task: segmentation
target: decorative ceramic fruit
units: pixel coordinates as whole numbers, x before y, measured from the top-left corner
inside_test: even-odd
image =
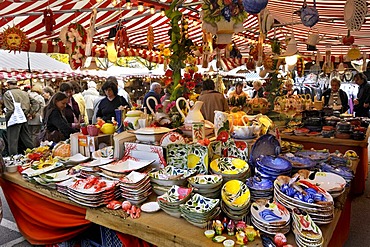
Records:
[[[116,130],[114,125],[111,123],[106,123],[102,125],[100,129],[102,133],[103,132],[105,134],[113,134],[115,131]]]
[[[70,157],[71,155],[71,145],[66,143],[59,143],[54,147],[53,152],[52,151],[54,158],[55,156],[62,157]]]
[[[345,45],[352,45],[354,42],[355,41],[354,36],[352,36],[351,37],[350,32],[348,29],[348,33],[347,36],[343,36],[342,39],[342,43]]]
[[[277,233],[274,237],[274,243],[275,243],[277,247],[282,247],[287,244],[287,239],[285,235],[281,233]]]

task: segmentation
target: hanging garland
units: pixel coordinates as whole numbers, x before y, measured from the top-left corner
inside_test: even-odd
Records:
[[[23,31],[18,27],[16,26],[12,26],[14,27],[9,27],[3,31],[2,36],[1,34],[2,38],[0,38],[1,46],[3,49],[16,52],[17,51],[26,50],[29,46],[29,41],[27,37]]]

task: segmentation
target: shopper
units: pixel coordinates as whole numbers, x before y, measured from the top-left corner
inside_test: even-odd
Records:
[[[45,105],[49,103],[48,102],[50,99],[55,93],[53,89],[51,87],[47,86],[43,88],[42,96],[43,96],[45,101]]]
[[[61,92],[57,92],[50,100],[49,104],[45,107],[43,112],[44,120],[43,118],[44,129],[41,133],[42,136],[40,136],[41,142],[46,140],[56,142],[63,141],[69,138],[70,134],[80,131],[77,129],[71,127],[63,113],[68,103],[69,99],[66,94]]]
[[[73,98],[78,104],[81,116],[80,117],[80,122],[88,123],[89,122],[86,110],[86,105],[85,100],[81,92],[82,91],[81,87],[78,82],[74,81],[69,82],[72,84],[73,90]]]
[[[354,104],[354,108],[355,116],[358,117],[369,117],[369,113],[370,93],[370,85],[367,81],[367,78],[365,74],[361,73],[357,73],[354,77],[354,81],[359,87],[357,97],[353,102]]]
[[[323,94],[324,100],[324,105],[327,106],[331,107],[335,110],[339,110],[342,113],[346,112],[349,108],[348,97],[346,92],[341,89],[340,88],[341,82],[338,78],[333,78],[330,83],[331,83],[331,88],[327,89]]]
[[[198,100],[203,102],[203,107],[202,105],[201,111],[205,119],[206,120],[210,120],[208,121],[214,122],[214,115],[215,115],[214,111],[217,111],[215,110],[226,112],[224,111],[229,111],[229,109],[227,101],[223,94],[217,91],[215,91],[215,85],[213,81],[214,80],[208,79],[204,81],[203,82],[203,90],[200,95],[198,99]]]
[[[235,85],[235,89],[230,92],[228,96],[229,99],[230,97],[230,99],[234,97],[234,98],[245,97],[247,100],[249,97],[250,96],[246,94],[243,90],[243,83],[241,82],[236,82]]]
[[[7,82],[9,86],[9,90],[6,91],[3,97],[6,110],[5,116],[7,124],[7,136],[9,155],[13,155],[18,154],[18,143],[21,142],[25,148],[32,148],[34,147],[28,125],[27,120],[29,118],[33,118],[40,107],[37,101],[29,97],[28,93],[21,90],[17,87],[17,83],[14,79]]]
[[[87,83],[88,89],[83,92],[82,93],[83,96],[85,101],[86,106],[86,110],[89,122],[90,123],[92,123],[92,119],[94,112],[94,104],[95,100],[99,98],[99,93],[97,89],[96,88],[96,84],[94,81],[90,81]]]
[[[264,90],[262,86],[262,82],[259,80],[255,80],[257,81],[253,81],[252,86],[253,84],[253,88],[254,90],[253,91],[252,98],[257,98],[255,97],[262,98],[263,96]]]
[[[124,97],[128,103],[129,104],[129,108],[133,107],[132,106],[132,105],[129,93],[125,90],[125,84],[123,80],[122,79],[118,79],[117,81],[118,85],[117,83],[118,89],[118,95]]]
[[[156,82],[155,82],[150,85],[150,90],[149,92],[145,94],[144,99],[143,105],[144,109],[146,106],[149,111],[148,107],[147,102],[148,97],[152,96],[156,99],[158,104],[160,104],[161,100],[161,98],[160,94],[162,89],[160,84]],[[153,109],[154,113],[156,111],[155,108],[155,104],[154,100],[150,99],[148,103],[149,103],[150,108]]]
[[[42,112],[45,106],[45,101],[41,94],[42,94],[42,91],[41,86],[36,84],[31,89],[28,93],[30,97],[36,100],[40,106],[39,110],[38,110],[33,118],[28,119],[28,123],[30,132],[31,134],[31,138],[35,147],[39,146],[39,142],[38,137],[41,129],[42,123]]]
[[[71,128],[79,128],[80,121],[81,117],[79,106],[75,99],[73,97],[73,87],[71,83],[67,82],[64,82],[60,84],[60,92],[64,93],[68,97],[68,101],[66,106],[64,109],[64,115],[70,125]]]
[[[115,110],[120,108],[127,107],[128,107],[128,103],[125,99],[124,97],[118,95],[118,89],[117,84],[111,81],[107,81],[103,84],[102,89],[106,96],[106,97],[101,100],[98,106],[96,117],[100,117],[101,118],[105,121],[107,122],[111,122],[112,118],[116,118],[115,111]]]

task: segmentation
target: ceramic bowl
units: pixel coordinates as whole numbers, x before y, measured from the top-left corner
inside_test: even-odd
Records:
[[[230,208],[236,210],[243,208],[249,203],[250,199],[250,192],[247,186],[242,182],[238,180],[232,180],[227,182],[223,185],[223,186],[221,190],[221,197],[223,202]]]
[[[147,142],[160,142],[160,141],[164,134],[169,133],[167,132],[171,131],[170,129],[163,127],[145,127],[147,128],[142,128],[135,131],[134,132],[138,141]]]
[[[206,230],[204,233],[207,238],[213,238],[215,234],[215,231],[213,230]]]
[[[225,240],[223,243],[224,247],[232,247],[236,244],[235,243],[233,240],[229,239]]]
[[[226,158],[219,158],[212,161],[210,165],[212,172],[217,174],[226,175],[235,175],[244,173],[249,170],[249,166],[247,162],[243,160],[236,158],[224,157]]]
[[[19,164],[18,166],[18,164],[14,164],[12,165],[6,166],[6,171],[9,173],[14,173],[18,171]]]
[[[190,184],[194,187],[200,189],[211,189],[219,186],[222,182],[223,181],[222,176],[218,175],[196,175],[198,176],[194,176],[187,179]]]

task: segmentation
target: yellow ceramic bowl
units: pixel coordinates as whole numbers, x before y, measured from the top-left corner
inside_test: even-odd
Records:
[[[215,233],[215,231],[213,230],[206,230],[204,233],[207,238],[211,238],[214,237]]]
[[[113,134],[115,131],[116,130],[114,125],[111,123],[105,123],[100,129],[102,133],[107,134]]]

